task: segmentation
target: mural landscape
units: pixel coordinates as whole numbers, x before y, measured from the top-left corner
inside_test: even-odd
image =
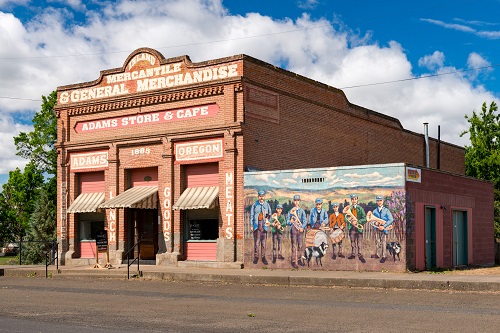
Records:
[[[361,271],[404,271],[406,267],[406,234],[412,226],[406,220],[411,214],[406,204],[404,164],[367,165],[366,166],[247,172],[244,176],[245,192],[245,240],[244,259],[246,267],[261,267],[291,269],[354,270]]]

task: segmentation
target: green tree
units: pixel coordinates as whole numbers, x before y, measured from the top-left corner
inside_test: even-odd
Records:
[[[30,218],[30,227],[26,239],[36,241],[38,242],[26,243],[23,247],[23,252],[22,256],[24,264],[36,264],[45,261],[45,253],[51,249],[53,245],[52,241],[56,241],[56,211],[55,202],[50,197],[50,186],[47,182],[40,192],[33,212]]]
[[[7,205],[4,204],[4,200],[3,193],[0,197],[0,244],[5,242],[6,243],[13,242],[17,240],[16,224],[12,222],[16,220],[12,210],[8,209]]]
[[[28,133],[22,132],[16,137],[14,137],[14,141],[17,150],[16,154],[29,160],[43,173],[56,176],[57,166],[57,153],[54,146],[57,141],[57,119],[54,110],[57,100],[57,94],[54,90],[49,96],[42,96],[42,106],[40,111],[36,113],[32,120],[33,124],[33,131]]]
[[[460,134],[462,136],[469,132],[471,146],[465,146],[465,151],[466,175],[493,182],[495,191],[494,197],[495,203],[494,203],[495,237],[500,238],[500,117],[497,104],[493,101],[488,107],[486,103],[483,103],[480,113],[473,112],[471,117],[465,116],[470,125],[469,129]]]
[[[56,188],[57,153],[54,148],[57,138],[57,120],[54,110],[58,96],[55,91],[48,96],[42,96],[42,103],[41,110],[35,114],[32,120],[34,130],[28,133],[22,132],[14,139],[17,151],[17,155],[26,158],[29,162],[23,172],[19,169],[10,172],[8,182],[4,184],[0,198],[0,240],[16,240],[25,236],[36,223],[32,220],[31,215],[34,211],[41,187],[46,192],[49,200],[53,202],[53,205],[48,206],[56,212]]]
[[[35,207],[38,196],[38,192],[44,183],[44,178],[40,171],[31,163],[27,163],[23,173],[19,168],[9,172],[9,178],[6,184],[3,185],[3,189],[0,198],[0,207],[4,220],[4,226],[6,229],[6,239],[13,240],[24,237],[28,229],[30,217]]]

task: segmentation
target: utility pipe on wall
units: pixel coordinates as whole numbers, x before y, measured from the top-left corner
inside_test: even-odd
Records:
[[[430,167],[429,158],[429,144],[428,127],[428,123],[424,123],[425,142],[425,147],[426,161],[425,159],[426,164],[425,164],[428,169]]]
[[[441,143],[440,136],[440,125],[438,125],[438,138],[437,155],[437,168],[439,171],[440,167],[440,147]]]

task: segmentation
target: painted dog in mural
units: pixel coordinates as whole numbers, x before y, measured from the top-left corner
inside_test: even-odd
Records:
[[[328,243],[323,242],[318,246],[311,246],[307,247],[304,251],[304,255],[302,257],[303,260],[307,260],[308,267],[310,267],[310,261],[312,257],[315,257],[316,263],[316,265],[318,265],[318,261],[321,266],[322,266],[321,258],[326,254],[326,251],[328,247]]]
[[[399,261],[400,259],[400,257],[401,247],[399,242],[391,242],[387,243],[386,247],[389,253],[389,254],[393,256],[393,260],[395,263],[396,257],[397,255]]]

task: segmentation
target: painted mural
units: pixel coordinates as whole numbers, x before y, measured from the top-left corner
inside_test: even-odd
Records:
[[[385,164],[364,166],[270,171],[246,172],[244,176],[245,200],[245,241],[244,258],[246,267],[255,268],[262,267],[286,269],[310,269],[376,271],[406,271],[406,242],[407,224],[406,217],[405,168],[404,164]]]

